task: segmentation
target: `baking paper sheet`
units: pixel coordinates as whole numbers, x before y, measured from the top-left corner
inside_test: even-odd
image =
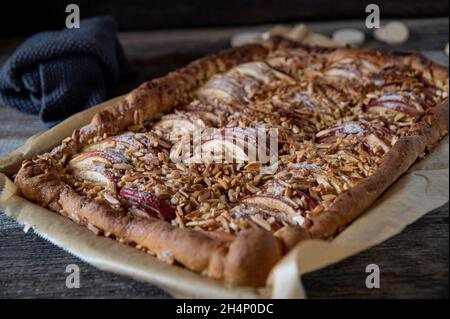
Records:
[[[233,287],[212,279],[207,278],[177,266],[172,266],[162,262],[152,256],[108,238],[98,237],[88,230],[61,216],[37,205],[21,197],[17,189],[8,176],[18,169],[22,160],[49,150],[72,132],[76,128],[88,123],[95,112],[118,101],[120,97],[73,116],[54,128],[29,139],[25,145],[0,160],[0,209],[20,223],[27,229],[31,228],[34,232],[98,268],[127,276],[157,285],[178,297],[233,298],[303,298],[307,296],[300,281],[301,275],[327,266],[378,244],[402,231],[405,227],[430,211],[449,201],[449,141],[448,137],[441,141],[435,149],[421,161],[417,163],[377,200],[375,204],[331,242],[313,240],[300,243],[274,267],[264,288],[240,287]]]

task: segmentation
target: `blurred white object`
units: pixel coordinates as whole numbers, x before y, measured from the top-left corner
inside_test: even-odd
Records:
[[[306,45],[323,47],[334,48],[344,47],[345,45],[339,42],[337,42],[327,36],[317,33],[310,33],[301,43]]]
[[[266,32],[262,33],[248,32],[235,35],[231,40],[231,44],[233,47],[250,43],[256,43],[264,41],[275,35],[284,37],[302,44],[313,46],[328,47],[334,48],[335,47],[343,47],[344,44],[336,41],[324,35],[311,32],[306,26],[305,24],[298,24],[292,28],[281,25],[277,25]]]
[[[361,45],[364,41],[365,40],[365,36],[363,32],[357,29],[342,29],[334,32],[332,37],[334,41],[353,46],[357,46]]]
[[[374,35],[376,39],[382,42],[392,45],[401,44],[407,41],[409,37],[409,30],[407,26],[401,22],[395,21],[389,23],[374,31]]]
[[[287,26],[279,25],[277,25],[268,31],[263,33],[261,36],[263,40],[267,40],[268,39],[272,36],[278,35],[283,36],[287,36],[285,35],[289,32],[289,28],[285,27]]]
[[[341,47],[344,45],[341,43],[339,43],[328,37],[324,35],[316,33],[310,31],[305,24],[298,24],[290,30],[285,36],[290,39],[299,43],[312,46],[329,47]]]
[[[260,39],[261,34],[258,32],[244,32],[246,33],[241,33],[236,35],[232,37],[231,41],[231,45],[234,47],[239,46],[246,44],[253,43],[257,43]]]
[[[449,44],[448,42],[444,50],[444,51],[447,56],[449,56]]]
[[[305,24],[298,24],[288,32],[287,37],[292,40],[299,42],[301,42],[307,37],[310,32],[306,26]]]

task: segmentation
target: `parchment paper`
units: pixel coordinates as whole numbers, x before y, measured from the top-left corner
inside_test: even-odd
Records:
[[[54,128],[29,139],[25,145],[0,160],[0,209],[24,226],[25,230],[32,228],[34,232],[85,261],[101,269],[124,275],[157,285],[178,297],[233,298],[305,298],[306,294],[299,279],[301,275],[327,266],[376,245],[400,232],[408,225],[432,210],[449,201],[449,141],[448,136],[424,159],[416,164],[379,198],[375,204],[331,242],[313,240],[300,243],[274,267],[264,288],[240,287],[232,287],[218,281],[207,278],[177,266],[171,266],[150,255],[111,239],[96,236],[91,232],[66,218],[34,204],[20,196],[18,190],[9,177],[20,165],[22,160],[49,150],[67,136],[76,128],[88,123],[95,112],[118,101],[120,97],[73,116]]]

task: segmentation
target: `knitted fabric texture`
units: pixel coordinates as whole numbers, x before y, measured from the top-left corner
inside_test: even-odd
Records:
[[[81,20],[79,29],[66,29],[39,33],[26,40],[6,61],[0,70],[0,100],[5,104],[24,112],[38,115],[47,127],[52,126],[73,114],[88,108],[105,100],[108,92],[119,80],[121,76],[132,73],[130,66],[126,63],[121,46],[117,38],[117,25],[112,17],[106,16]]]

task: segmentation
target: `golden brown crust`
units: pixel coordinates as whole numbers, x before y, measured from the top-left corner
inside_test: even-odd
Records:
[[[377,198],[407,170],[426,149],[434,146],[443,136],[447,134],[448,126],[449,108],[448,101],[429,110],[411,129],[411,134],[398,140],[392,149],[384,155],[382,163],[376,172],[352,188],[338,195],[331,208],[312,218],[313,224],[309,230],[313,238],[321,238],[325,239],[333,236],[367,209]]]
[[[403,174],[416,159],[418,155],[424,150],[425,146],[417,137],[406,137],[399,140],[389,152],[385,154],[384,159],[378,170],[372,175],[362,181],[354,187],[338,195],[332,206],[327,210],[318,215],[311,218],[313,222],[310,231],[312,237],[325,239],[334,236],[339,230],[357,217],[375,201],[399,176]]]
[[[153,252],[161,259],[171,262],[177,262],[190,269],[217,279],[224,279],[229,282],[244,285],[260,286],[264,283],[268,273],[273,266],[282,256],[281,245],[270,233],[257,229],[250,229],[239,234],[235,240],[230,244],[191,230],[173,227],[168,223],[155,218],[143,218],[126,215],[120,215],[103,205],[87,200],[78,194],[60,180],[54,169],[45,162],[24,165],[17,175],[15,182],[21,189],[24,196],[44,206],[49,206],[81,224],[88,224],[95,229],[107,231],[109,235],[128,243],[137,243]]]
[[[304,228],[287,226],[280,229],[276,232],[274,234],[275,237],[279,238],[282,244],[283,248],[283,252],[286,253],[290,251],[295,245],[301,241],[306,240],[311,238],[310,232]]]
[[[274,235],[260,229],[248,229],[234,236],[223,236],[174,227],[168,223],[155,218],[143,218],[119,214],[107,206],[86,199],[61,180],[57,166],[73,155],[93,137],[105,133],[115,135],[130,125],[139,124],[155,112],[165,111],[188,100],[187,92],[191,91],[207,80],[215,73],[223,72],[240,63],[261,60],[271,51],[299,47],[296,43],[276,38],[263,45],[247,46],[228,50],[198,60],[164,77],[147,82],[131,92],[123,101],[96,114],[90,124],[74,131],[71,137],[64,140],[62,144],[51,151],[48,158],[40,158],[24,162],[15,180],[25,197],[71,218],[81,224],[87,224],[93,229],[129,243],[137,244],[155,253],[163,260],[178,263],[194,271],[238,285],[262,286],[275,263],[299,241],[309,238],[329,238],[333,236],[370,206],[426,149],[432,147],[448,129],[448,101],[431,109],[414,124],[408,136],[400,138],[390,151],[384,155],[382,163],[376,172],[350,189],[341,193],[327,210],[311,217],[312,225],[307,232],[304,228],[285,227]],[[436,77],[448,77],[448,71],[416,55],[392,54],[374,51],[387,59],[398,59]],[[334,50],[316,48],[312,50],[342,55],[366,54],[367,50]]]
[[[261,229],[249,229],[241,232],[231,244],[229,248],[229,252],[226,257],[224,265],[224,279],[228,282],[239,285],[250,285],[257,286],[261,283],[264,283],[268,274],[277,261],[281,259],[282,255],[282,247],[279,241],[270,233]]]

